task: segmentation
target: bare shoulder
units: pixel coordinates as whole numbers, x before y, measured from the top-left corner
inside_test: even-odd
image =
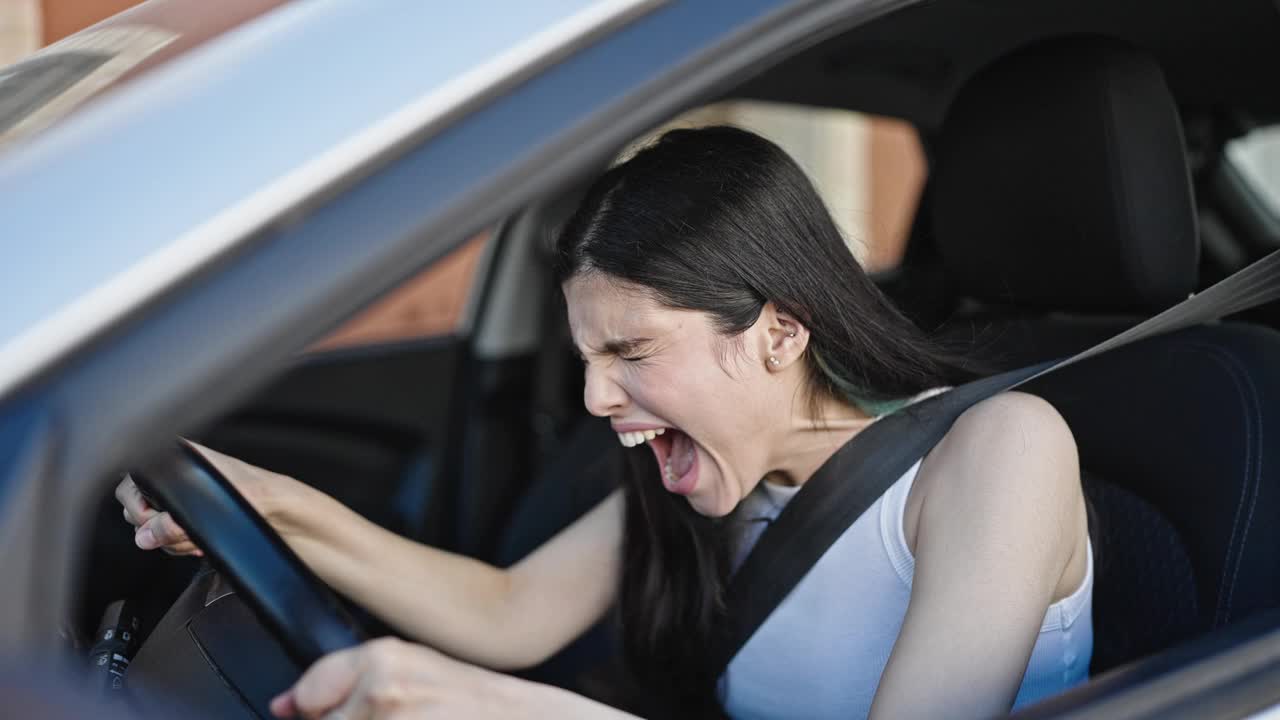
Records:
[[[1052,405],[1038,396],[1010,390],[975,404],[960,416],[931,456],[954,470],[972,469],[989,471],[993,462],[1012,461],[1023,458],[1040,463],[1069,463],[1075,466],[1077,453],[1074,438],[1067,423]],[[987,477],[991,472],[981,472]]]
[[[1032,394],[1013,391],[994,396],[975,405],[962,414],[935,449],[928,454],[920,475],[923,506],[947,507],[999,514],[1016,510],[1051,513],[1077,504],[1081,496],[1077,450],[1073,436],[1066,422],[1050,403]]]
[[[1074,439],[1066,422],[1051,404],[1038,396],[1018,391],[1008,391],[979,402],[962,414],[947,435],[948,439],[986,451],[1005,452],[1022,452],[1033,442],[1041,452],[1075,452]]]
[[[1087,529],[1074,440],[1066,423],[1049,403],[1029,394],[1010,392],[991,397],[966,411],[925,459],[907,500],[910,512],[917,485],[924,485],[916,509],[915,563],[907,613],[878,693],[891,692],[906,708],[918,693],[916,678],[932,673],[941,677],[964,665],[973,677],[999,678],[1003,686],[991,685],[993,695],[1012,701],[1051,604],[1081,588],[1088,568]],[[974,668],[975,656],[986,664]]]

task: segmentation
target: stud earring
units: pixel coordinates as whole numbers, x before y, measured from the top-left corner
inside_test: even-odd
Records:
[[[774,356],[770,356],[768,359],[769,363],[775,366],[780,365],[780,361]]]
[[[797,335],[796,334],[793,330],[793,332],[789,332],[788,335],[789,338],[793,338]]]

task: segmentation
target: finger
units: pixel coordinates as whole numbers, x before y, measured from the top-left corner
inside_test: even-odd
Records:
[[[272,714],[279,718],[292,718],[297,716],[298,710],[296,702],[294,688],[290,689],[272,699],[269,705],[269,709]]]
[[[130,475],[126,474],[115,488],[114,493],[117,500],[123,504],[126,504],[126,497],[131,492],[131,488],[136,486]]]
[[[156,515],[141,525],[135,535],[135,542],[141,549],[148,550],[166,546],[175,545],[189,540],[185,530],[179,526],[169,513],[165,512]]]
[[[145,522],[158,513],[145,499],[131,477],[127,476],[116,487],[115,495],[117,499],[133,518],[140,522]]]
[[[360,676],[361,660],[365,645],[327,655],[307,670],[294,686],[271,702],[273,714],[278,707],[283,711],[290,711],[293,715],[278,715],[282,717],[291,717],[299,715],[306,718],[318,718],[340,706],[349,699]]]
[[[136,528],[144,523],[156,514],[159,514],[155,511],[148,511],[151,513],[142,519],[137,517],[125,506],[122,510],[122,514],[125,520]]]
[[[193,542],[188,541],[169,546],[164,546],[160,549],[165,553],[172,556],[190,556],[203,557],[203,552]]]
[[[157,539],[164,545],[174,545],[191,540],[186,531],[176,521],[170,513],[163,511],[146,522]]]

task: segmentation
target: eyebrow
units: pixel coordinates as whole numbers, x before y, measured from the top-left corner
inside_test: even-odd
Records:
[[[636,353],[637,351],[654,342],[654,338],[642,337],[628,337],[609,340],[603,344],[603,350],[598,352],[598,354],[610,354],[620,356],[630,355]],[[582,359],[583,353],[575,346],[575,350]]]

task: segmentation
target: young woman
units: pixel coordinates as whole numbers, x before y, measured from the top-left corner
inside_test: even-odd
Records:
[[[969,409],[941,441],[844,534],[718,677],[703,653],[720,617],[727,582],[763,527],[836,450],[883,414],[965,377],[889,304],[862,272],[804,173],[775,145],[743,130],[720,127],[670,132],[598,180],[560,236],[558,268],[574,341],[585,363],[585,407],[608,421],[639,464],[621,489],[514,567],[499,569],[395,537],[297,481],[207,450],[210,458],[323,580],[418,641],[451,655],[397,641],[376,641],[319,661],[273,708],[281,716],[360,717],[611,717],[618,711],[570,694],[475,667],[509,670],[532,666],[558,650],[620,604],[626,659],[659,713],[745,717],[987,717],[1072,685],[1086,675],[1091,647],[1092,565],[1074,439],[1049,404],[1027,394],[1005,393]],[[117,490],[140,547],[199,552],[167,515],[149,508],[127,479]]]

